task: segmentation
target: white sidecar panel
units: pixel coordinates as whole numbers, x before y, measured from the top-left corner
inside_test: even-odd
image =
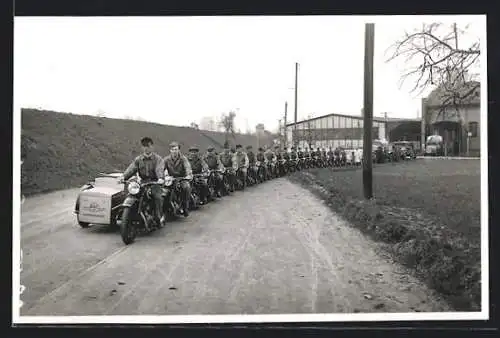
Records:
[[[112,199],[113,195],[120,193],[123,189],[123,185],[118,185],[118,188],[115,183],[115,187],[97,186],[91,189],[81,192],[79,199],[79,211],[78,218],[80,222],[83,222],[97,224],[110,224],[111,220]]]

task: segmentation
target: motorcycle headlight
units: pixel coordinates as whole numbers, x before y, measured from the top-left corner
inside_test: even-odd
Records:
[[[172,185],[174,180],[172,176],[166,176],[165,179],[165,186],[167,186],[167,187]]]
[[[135,182],[131,182],[128,186],[128,192],[133,195],[134,195],[138,194],[140,190],[140,186],[139,184]]]

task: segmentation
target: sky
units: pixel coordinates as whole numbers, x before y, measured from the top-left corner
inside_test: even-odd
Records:
[[[486,25],[475,16],[393,16],[379,17],[331,16],[241,17],[16,17],[14,21],[14,108],[34,108],[92,115],[102,112],[108,117],[117,118],[132,116],[163,124],[186,126],[208,116],[217,117],[231,110],[236,110],[236,127],[242,130],[262,122],[268,130],[276,129],[284,114],[285,101],[288,102],[288,123],[293,122],[295,62],[299,62],[298,91],[298,120],[333,113],[360,115],[363,104],[364,22],[375,22],[374,83],[374,115],[381,116],[385,111],[389,117],[418,118],[420,113],[420,97],[410,93],[412,82],[400,88],[400,78],[406,66],[401,62],[386,63],[388,47],[403,36],[406,30],[411,30],[425,23],[437,22],[456,23],[460,26],[471,24],[465,36],[459,39],[466,42],[483,34]]]

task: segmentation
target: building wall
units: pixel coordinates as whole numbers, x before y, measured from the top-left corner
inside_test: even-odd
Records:
[[[297,124],[297,134],[294,133],[294,126],[288,126],[286,131],[288,143],[291,144],[294,140],[298,140],[298,146],[302,148],[313,146],[315,148],[319,147],[322,148],[335,147],[357,148],[362,147],[363,141],[363,118],[336,116],[334,115],[314,120],[302,122]],[[373,121],[373,139],[386,139],[386,129],[385,122]]]
[[[478,131],[473,136],[469,138],[469,151],[474,152],[480,152],[480,106],[476,105],[477,106],[466,106],[459,108],[458,112],[453,108],[446,108],[443,113],[439,113],[439,108],[427,107],[427,125],[426,129],[428,134],[439,134],[444,137],[442,131],[432,125],[437,122],[443,121],[460,122],[464,129],[464,140],[462,141],[465,145],[466,139],[465,130],[470,130],[474,128]],[[470,125],[476,122],[476,127]]]

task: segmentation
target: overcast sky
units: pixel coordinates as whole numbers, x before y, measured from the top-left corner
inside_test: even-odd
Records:
[[[237,107],[237,128],[246,129],[247,122],[253,129],[257,123],[264,123],[267,129],[275,128],[284,111],[284,103],[288,101],[288,121],[293,119],[295,61],[299,63],[298,119],[331,113],[360,114],[363,98],[364,18],[351,16],[340,17],[324,16],[290,17],[93,17],[86,18],[58,17],[14,18],[14,107],[33,107],[79,114],[95,114],[101,110],[109,117],[140,116],[146,120],[173,125],[188,125],[206,116],[217,116]],[[461,26],[470,23],[469,34],[474,38],[481,35],[486,26],[476,23],[478,17],[411,16],[407,17],[378,17],[375,21],[374,102],[375,116],[387,112],[389,117],[417,118],[420,111],[420,99],[409,93],[410,85],[399,88],[399,79],[405,67],[402,63],[386,63],[386,49],[406,31],[430,22],[456,22]]]

